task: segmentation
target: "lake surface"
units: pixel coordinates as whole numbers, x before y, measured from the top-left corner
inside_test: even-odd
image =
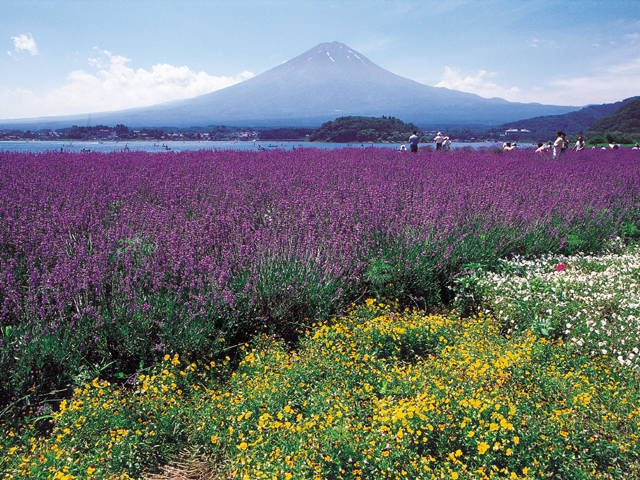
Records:
[[[274,141],[170,141],[163,142],[145,141],[103,141],[66,141],[0,141],[0,151],[35,152],[61,151],[68,152],[110,152],[133,151],[158,152],[168,151],[221,150],[233,150],[254,151],[276,149],[289,150],[303,148],[335,149],[340,148],[382,148],[400,150],[401,143],[338,143],[287,141],[278,142]],[[468,147],[477,148],[481,147],[492,148],[496,147],[500,148],[501,144],[485,142],[477,143],[454,142],[452,149]],[[420,146],[424,148],[433,145],[425,143]]]

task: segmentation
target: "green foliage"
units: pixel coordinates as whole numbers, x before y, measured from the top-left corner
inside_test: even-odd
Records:
[[[191,363],[176,355],[166,355],[162,363],[119,386],[94,378],[74,392],[74,397],[47,414],[53,431],[42,435],[32,426],[39,421],[35,414],[26,429],[5,428],[0,443],[0,469],[11,479],[142,479],[188,450],[208,461],[201,468],[219,478],[281,478],[285,479],[352,478],[412,479],[433,478],[549,478],[614,479],[638,478],[640,470],[637,445],[640,440],[640,383],[631,369],[612,363],[607,356],[577,354],[570,344],[545,339],[528,332],[506,338],[500,334],[500,324],[485,314],[463,319],[452,316],[430,315],[369,299],[343,317],[318,323],[305,334],[295,351],[271,336],[260,336],[241,349],[241,360],[233,372],[228,363],[202,359]]]
[[[420,129],[414,125],[405,123],[393,117],[371,117],[352,116],[348,117],[340,117],[333,121],[326,122],[317,129],[312,132],[310,136],[310,141],[341,142],[407,142],[409,137],[413,131],[420,131]]]
[[[589,137],[586,143],[589,145],[599,146],[603,146],[607,144],[608,142],[606,138],[602,135],[596,135]]]
[[[438,246],[428,240],[416,238],[411,232],[407,232],[407,236],[396,238],[377,238],[366,269],[364,273],[364,282],[372,295],[380,298],[410,300],[426,307],[436,305],[442,302],[441,292],[442,286],[441,282],[444,269],[442,263],[438,262]]]
[[[627,135],[640,133],[640,97],[635,97],[627,102],[616,111],[607,116],[600,119],[594,123],[589,127],[589,131],[602,134],[606,132],[618,132],[619,136],[621,132]],[[631,142],[617,142],[620,143],[633,143]]]
[[[640,239],[640,220],[630,220],[622,222],[621,227],[621,235],[624,239],[633,241],[634,240]]]
[[[249,308],[251,312],[246,324],[239,325],[238,338],[249,339],[258,332],[269,333],[288,340],[295,340],[312,320],[322,318],[330,313],[330,306],[334,304],[338,294],[345,286],[337,278],[333,277],[313,263],[295,258],[274,255],[269,258],[262,259],[255,269],[259,273],[251,285],[242,285],[242,290],[236,293],[242,303],[243,292],[251,293],[251,297],[245,300],[250,303]]]
[[[546,141],[554,139],[557,131],[567,132],[570,136],[580,134],[588,130],[591,136],[612,128],[596,129],[593,125],[614,115],[634,101],[636,97],[608,104],[586,106],[578,110],[561,115],[550,115],[531,118],[505,124],[493,130],[494,135],[499,134],[510,128],[527,129],[529,133],[522,133],[517,140],[522,141],[526,139],[533,141]],[[627,129],[615,128],[622,131],[629,132]],[[605,143],[601,141],[597,143]]]
[[[313,131],[309,128],[295,128],[291,127],[289,128],[282,127],[284,128],[264,128],[259,130],[259,136],[260,140],[299,140],[303,139]]]
[[[633,144],[634,142],[632,135],[637,134],[634,130],[628,130],[635,133],[628,134],[620,131],[607,132],[606,135],[607,143],[624,144]]]
[[[66,138],[77,140],[87,140],[97,138],[104,134],[107,136],[111,134],[112,130],[110,127],[104,125],[88,126],[80,126],[74,125],[74,126],[60,130],[61,135]]]
[[[482,301],[480,290],[477,285],[481,274],[484,268],[483,264],[471,263],[464,266],[461,272],[453,278],[451,289],[455,294],[452,304],[456,312],[463,316],[470,316],[475,313]]]

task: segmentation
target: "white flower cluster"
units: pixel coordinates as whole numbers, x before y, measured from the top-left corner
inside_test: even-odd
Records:
[[[618,363],[640,369],[640,247],[631,247],[621,254],[558,256],[547,255],[533,260],[520,258],[504,262],[500,273],[486,272],[476,272],[475,287],[481,298],[483,306],[505,325],[510,332],[531,329],[537,334],[553,337],[562,337],[584,353],[607,355],[617,359]]]

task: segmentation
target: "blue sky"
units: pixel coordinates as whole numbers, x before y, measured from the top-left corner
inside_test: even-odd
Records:
[[[204,94],[257,75],[296,56],[322,42],[339,41],[367,56],[371,61],[395,73],[427,85],[445,87],[515,101],[577,106],[612,102],[640,94],[640,0],[233,0],[2,0],[0,18],[0,119],[98,112],[152,104]]]

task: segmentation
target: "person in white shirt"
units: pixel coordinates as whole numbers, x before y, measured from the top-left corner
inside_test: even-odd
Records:
[[[577,140],[575,144],[574,149],[576,151],[580,151],[584,149],[585,147],[585,142],[582,136],[578,136]]]
[[[566,134],[561,131],[557,131],[557,137],[553,144],[553,158],[556,159],[565,151],[566,147]]]
[[[442,132],[437,132],[437,135],[435,136],[433,141],[435,142],[436,146],[436,150],[442,150],[442,148],[443,142],[445,137],[443,136]]]

